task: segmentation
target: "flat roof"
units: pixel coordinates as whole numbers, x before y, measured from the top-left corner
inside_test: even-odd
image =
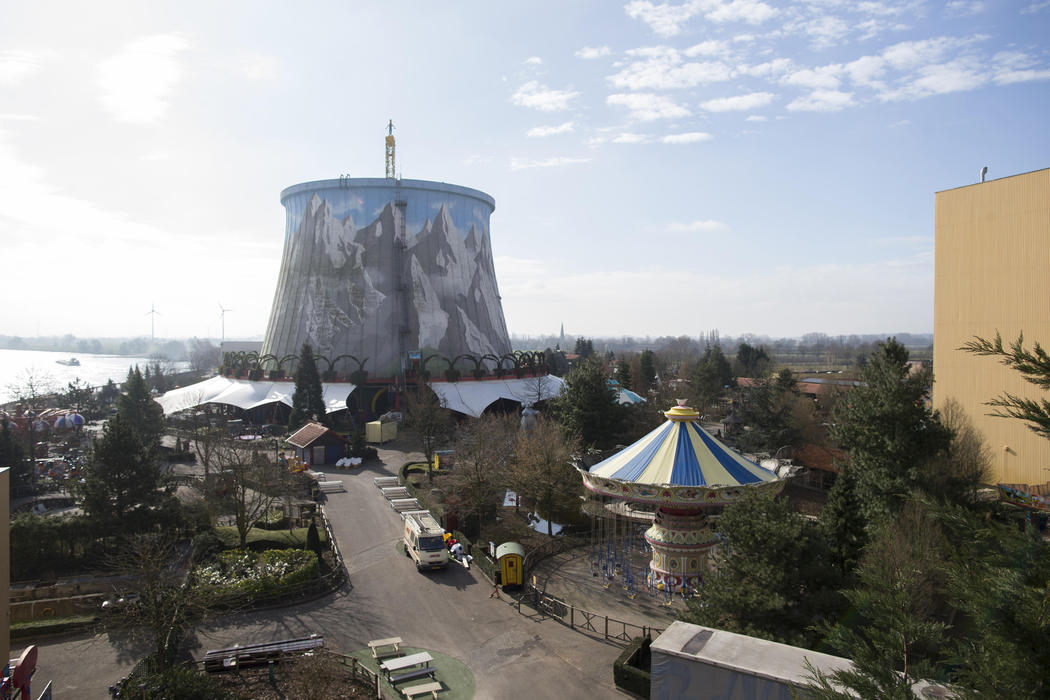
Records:
[[[1050,170],[1050,168],[1041,168],[1036,170],[1009,175],[980,182],[972,183],[942,190],[934,191],[938,194],[942,192],[946,192],[980,185],[998,181],[1017,177],[1021,177]]]

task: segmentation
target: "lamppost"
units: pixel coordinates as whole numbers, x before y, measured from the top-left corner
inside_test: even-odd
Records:
[[[31,483],[35,486],[37,482],[35,446],[34,425],[37,413],[30,408],[23,413],[26,418],[27,432],[29,443],[29,451],[31,471]]]

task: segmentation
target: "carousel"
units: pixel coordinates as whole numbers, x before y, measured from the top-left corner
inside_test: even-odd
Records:
[[[633,546],[652,550],[645,583],[651,594],[662,590],[667,597],[676,592],[687,596],[700,587],[711,549],[719,541],[708,517],[726,505],[744,497],[752,488],[780,492],[784,485],[774,473],[743,457],[715,438],[700,425],[698,412],[679,401],[679,405],[665,412],[666,422],[632,445],[586,470],[580,469],[584,485],[597,499],[600,511],[620,514],[613,522],[626,522],[624,526],[599,524],[592,532],[596,532],[591,559],[592,573],[610,580],[620,575],[626,590],[633,596],[636,576],[629,563]],[[639,511],[650,510],[655,506],[655,515],[641,542],[634,542],[630,521]]]

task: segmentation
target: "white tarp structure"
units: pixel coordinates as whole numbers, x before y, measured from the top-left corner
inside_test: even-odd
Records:
[[[565,383],[557,376],[549,375],[544,377],[454,382],[436,382],[429,384],[447,408],[478,418],[492,402],[502,398],[528,405],[558,396]],[[252,381],[216,376],[202,382],[170,391],[155,399],[162,407],[166,415],[207,403],[220,403],[233,405],[246,410],[267,404],[279,402],[291,406],[295,386],[293,382]],[[347,398],[357,386],[350,383],[322,383],[323,395],[328,414],[346,408]]]
[[[429,385],[441,400],[444,407],[478,418],[488,406],[497,400],[502,398],[528,405],[558,396],[562,390],[564,383],[559,377],[549,375],[541,377],[454,382],[434,382]]]
[[[249,381],[216,376],[202,382],[170,391],[156,399],[166,415],[207,403],[220,403],[233,405],[246,410],[267,404],[279,402],[291,406],[294,389],[294,382]],[[322,388],[326,411],[330,413],[346,408],[346,400],[357,386],[350,383],[323,383]]]

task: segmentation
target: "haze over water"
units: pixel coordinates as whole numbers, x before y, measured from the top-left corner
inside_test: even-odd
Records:
[[[150,360],[145,357],[45,351],[0,349],[0,403],[6,403],[16,399],[10,387],[21,383],[24,369],[31,368],[36,372],[48,375],[57,392],[66,390],[68,383],[78,378],[85,384],[92,387],[103,385],[110,379],[119,384],[126,379],[129,369],[136,364],[144,369]],[[74,356],[81,362],[80,366],[66,366],[57,364],[57,360],[67,360]],[[181,367],[185,363],[176,363]]]

